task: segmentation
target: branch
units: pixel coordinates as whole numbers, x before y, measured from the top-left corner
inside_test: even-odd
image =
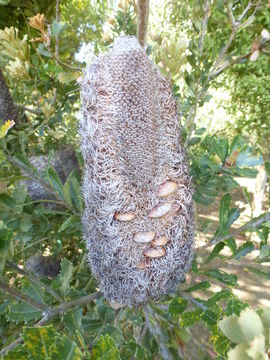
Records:
[[[181,293],[180,296],[185,299],[191,302],[195,305],[200,308],[204,311],[206,311],[208,309],[207,306],[206,306],[197,300],[190,296],[189,296],[186,294]]]
[[[253,1],[249,1],[248,5],[247,6],[243,11],[242,13],[236,21],[235,20],[232,10],[229,4],[228,0],[224,0],[225,6],[227,10],[227,15],[231,24],[232,28],[232,31],[228,40],[224,47],[222,49],[219,56],[216,61],[213,67],[213,70],[209,73],[208,80],[210,80],[221,73],[224,69],[231,65],[231,63],[227,64],[220,72],[219,68],[221,64],[237,33],[240,29],[246,26],[250,21],[252,22],[254,15],[256,12],[260,1],[257,1],[256,7],[255,8],[253,12],[247,20],[243,23],[242,22],[242,21],[246,15],[253,5]]]
[[[158,325],[158,324],[156,320],[154,325],[152,325],[149,316],[150,315],[155,319],[153,311],[147,304],[144,308],[144,310],[145,320],[149,329],[156,341],[159,346],[162,357],[162,359],[167,360],[172,360],[173,358],[170,352],[167,347],[163,341],[163,336],[161,330]]]
[[[185,126],[188,130],[188,135],[186,140],[187,142],[192,132],[195,119],[197,111],[199,101],[204,97],[207,91],[210,81],[219,75],[226,69],[231,66],[250,56],[252,52],[250,52],[231,61],[224,61],[228,51],[233,42],[238,31],[245,26],[253,21],[254,15],[259,7],[260,0],[257,1],[255,8],[253,12],[244,23],[240,22],[244,19],[248,12],[254,5],[252,1],[250,1],[237,20],[235,20],[232,10],[229,4],[228,0],[224,0],[225,6],[227,11],[227,15],[232,28],[231,33],[227,42],[221,50],[219,55],[216,60],[203,86],[199,90],[199,80],[197,81],[196,86],[196,95],[195,99],[194,104],[190,107],[188,115],[186,117]],[[202,33],[198,45],[199,54],[203,53],[204,38],[205,36],[210,10],[210,5],[207,0],[205,0],[203,5],[204,13],[202,21]]]
[[[69,69],[74,71],[78,71],[82,72],[82,69],[78,67],[75,67],[65,63],[58,59],[58,63],[63,66]]]
[[[5,292],[22,301],[27,303],[31,305],[37,309],[42,310],[40,311],[45,312],[49,311],[49,307],[46,305],[36,301],[30,297],[24,294],[19,291],[9,287],[8,285],[1,281],[0,282],[0,289]]]
[[[139,42],[142,47],[144,47],[146,38],[147,29],[149,12],[149,0],[138,0],[137,3],[137,9],[138,13],[137,18],[137,37]]]
[[[230,5],[228,0],[224,0],[224,3],[227,10],[228,17],[232,27],[233,28],[237,26],[237,22],[236,24],[235,19]]]
[[[229,234],[214,238],[208,244],[201,246],[195,249],[198,250],[203,249],[211,246],[216,245],[220,243],[233,237],[235,237],[244,231],[251,229],[253,229],[267,221],[270,221],[270,213],[266,213],[266,214],[258,218],[253,219],[253,220],[239,228],[233,232]]]
[[[58,193],[53,190],[44,180],[37,176],[32,172],[27,169],[15,160],[10,156],[7,156],[7,160],[16,167],[23,171],[30,179],[36,182],[37,182],[50,193],[54,195],[54,196],[59,202],[59,203],[67,208],[72,212],[74,211],[66,204],[66,203],[62,201],[62,199],[58,194]]]
[[[100,295],[98,292],[96,292],[78,299],[73,300],[69,302],[66,302],[46,312],[42,319],[35,325],[35,327],[42,326],[49,322],[52,318],[56,316],[65,312],[71,308],[78,306],[81,306],[91,302],[95,299]],[[20,337],[0,351],[0,356],[2,356],[6,354],[9,350],[11,350],[21,343],[22,343],[24,338]]]
[[[203,5],[203,9],[204,13],[202,23],[202,28],[201,35],[198,42],[198,47],[200,56],[202,55],[203,51],[204,39],[206,34],[208,22],[210,14],[210,2],[209,0],[205,0]]]
[[[55,52],[56,64],[58,63],[59,55],[59,34],[56,35],[55,46]],[[60,0],[56,0],[56,22],[59,23],[60,21],[60,10],[59,8],[60,4]]]
[[[199,55],[201,57],[203,53],[203,51],[204,41],[207,29],[208,22],[210,15],[210,2],[209,0],[205,0],[204,2],[203,9],[204,10],[202,22],[202,28],[201,35],[198,41],[198,45]],[[190,109],[187,117],[185,122],[185,126],[189,131],[189,136],[187,136],[187,142],[192,132],[192,125],[196,116],[198,105],[199,100],[201,95],[198,91],[198,90],[200,79],[198,79],[196,85],[196,94],[195,103]]]
[[[16,104],[17,108],[29,112],[33,114],[38,115],[42,114],[42,111],[40,110],[33,109],[20,104]]]
[[[43,288],[58,301],[61,303],[63,300],[52,288],[41,281],[34,275],[29,273],[17,266],[18,265],[12,262],[8,261],[7,262],[7,266],[15,270],[20,274],[27,277],[31,282],[35,283],[41,287],[42,288]]]

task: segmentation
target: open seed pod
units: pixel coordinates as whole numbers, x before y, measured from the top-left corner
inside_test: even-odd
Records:
[[[150,299],[156,299],[172,290],[175,285],[183,279],[190,266],[193,255],[193,212],[191,183],[183,147],[181,142],[176,103],[168,80],[163,77],[149,59],[134,37],[119,37],[115,42],[113,48],[108,53],[97,58],[91,66],[86,69],[81,84],[82,110],[80,124],[81,148],[85,163],[83,193],[85,200],[85,211],[83,220],[84,236],[89,253],[89,260],[92,271],[98,280],[101,292],[111,302],[133,305],[138,305],[146,302]],[[154,239],[162,236],[169,240],[161,247],[154,247]],[[118,214],[134,214],[133,218],[121,216],[121,221],[117,220]]]

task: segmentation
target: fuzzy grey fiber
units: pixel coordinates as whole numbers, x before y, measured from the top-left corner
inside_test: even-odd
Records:
[[[81,85],[82,110],[80,124],[81,148],[85,164],[84,173],[83,195],[85,200],[85,211],[83,219],[84,235],[88,250],[90,266],[99,283],[101,293],[111,302],[132,305],[144,304],[150,299],[155,300],[171,291],[178,282],[184,279],[193,258],[194,229],[191,181],[183,147],[181,141],[176,102],[173,97],[170,85],[148,58],[145,52],[134,37],[119,37],[110,51],[99,57],[85,70]],[[167,253],[162,257],[150,260],[149,267],[142,269],[136,268],[145,258],[144,251],[149,245],[145,244],[141,245],[134,242],[135,233],[154,230],[157,236],[166,236],[170,240],[164,247]],[[159,219],[148,218],[150,209],[164,201],[172,203],[173,211]],[[160,184],[169,179],[179,184],[177,190],[164,200],[157,198],[157,191]],[[136,218],[131,221],[123,222],[113,219],[116,212],[131,212],[136,214]]]

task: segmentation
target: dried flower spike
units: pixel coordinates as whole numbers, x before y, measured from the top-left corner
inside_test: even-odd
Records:
[[[173,97],[170,85],[151,62],[135,37],[119,37],[110,51],[98,57],[91,66],[86,69],[81,84],[82,113],[80,124],[81,148],[85,164],[83,192],[85,203],[85,210],[83,219],[84,237],[89,253],[89,262],[93,273],[97,279],[101,293],[111,302],[118,302],[122,304],[139,305],[169,292],[180,281],[184,279],[193,258],[193,212],[191,182],[181,140],[176,101]],[[182,186],[171,191],[167,190],[170,199],[169,203],[161,202],[157,191],[167,178]],[[154,234],[169,234],[170,241],[163,247],[155,247],[145,248],[144,244],[150,245]],[[124,224],[111,218],[118,212],[125,212],[125,208],[133,208],[136,216],[132,221],[128,221]],[[181,204],[181,212],[173,213],[173,204]],[[147,271],[143,271],[146,259],[152,262]],[[159,204],[160,208],[153,209],[153,204]],[[146,232],[152,232],[147,237]]]

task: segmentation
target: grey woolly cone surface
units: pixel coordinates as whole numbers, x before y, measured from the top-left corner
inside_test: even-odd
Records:
[[[110,51],[98,57],[92,65],[86,69],[81,84],[82,114],[80,124],[81,148],[85,164],[84,173],[83,195],[85,200],[85,211],[83,219],[84,237],[88,249],[90,266],[99,283],[101,293],[111,302],[132,305],[139,305],[168,293],[179,281],[183,280],[190,266],[193,256],[194,229],[191,181],[181,140],[177,112],[177,105],[168,82],[151,62],[143,49],[134,37],[119,37]]]

